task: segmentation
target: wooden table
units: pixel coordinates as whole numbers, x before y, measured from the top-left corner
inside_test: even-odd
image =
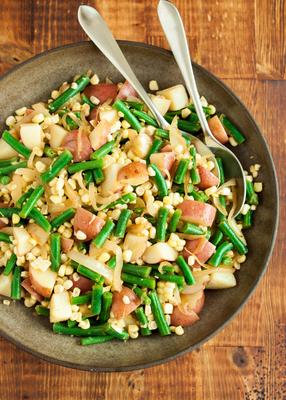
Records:
[[[0,400],[33,399],[37,400],[104,399],[172,399],[221,400],[256,399],[279,400],[286,399],[286,368],[285,259],[285,180],[286,138],[285,134],[286,118],[286,3],[282,0],[182,0],[176,2],[184,19],[193,58],[225,81],[242,99],[253,114],[265,135],[272,151],[279,175],[282,205],[280,230],[272,260],[260,286],[238,317],[218,335],[198,350],[164,365],[140,371],[121,373],[87,373],[44,363],[20,350],[6,341],[0,338]],[[0,6],[1,23],[0,38],[0,73],[4,72],[13,66],[44,50],[60,45],[86,39],[77,22],[76,13],[80,0],[2,0]],[[166,47],[166,43],[156,16],[156,1],[148,0],[100,0],[87,3],[96,5],[111,27],[116,38],[139,41]]]

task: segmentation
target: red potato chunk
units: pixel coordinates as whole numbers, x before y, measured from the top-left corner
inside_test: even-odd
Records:
[[[123,286],[121,291],[119,292],[114,291],[113,296],[111,311],[116,319],[121,319],[132,313],[141,303],[140,299],[138,298],[132,290],[128,288]]]
[[[112,125],[111,123],[105,120],[101,120],[97,125],[90,134],[89,138],[92,146],[93,150],[97,150],[107,142],[108,135],[110,134]]]
[[[205,295],[203,289],[202,291],[189,295],[181,295],[181,304],[175,307],[171,316],[171,324],[175,326],[179,326],[180,325],[184,327],[190,326],[199,320],[198,314],[202,310],[204,303]]]
[[[117,86],[116,84],[108,83],[101,83],[94,85],[90,85],[85,88],[84,93],[88,98],[92,97],[92,96],[97,98],[101,104],[109,100],[109,101],[113,101],[115,98],[117,94]]]
[[[167,152],[172,152],[172,146],[169,144],[165,145],[165,146],[161,148],[160,152],[162,153]]]
[[[166,175],[166,170],[169,171],[170,171],[175,161],[175,153],[173,152],[162,152],[160,153],[153,153],[150,158],[150,162],[156,165],[163,174]]]
[[[198,166],[198,170],[200,177],[200,182],[198,185],[198,187],[202,190],[208,189],[209,187],[216,186],[219,184],[219,180],[217,176],[216,176],[210,171],[204,167],[202,166]]]
[[[81,294],[83,294],[87,292],[92,290],[93,282],[89,279],[85,277],[81,276],[78,276],[80,277],[76,280],[72,277],[71,279],[73,283],[73,288],[77,287],[78,288],[81,290]]]
[[[216,215],[216,208],[213,206],[199,201],[191,200],[185,200],[176,207],[182,210],[182,216],[181,218],[185,221],[205,226],[212,226],[214,220]]]
[[[86,236],[86,240],[85,238],[84,241],[88,241],[94,238],[100,231],[104,225],[105,224],[104,220],[96,216],[92,213],[80,207],[79,207],[76,212],[74,219],[74,231],[75,233],[79,231],[83,232]]]
[[[211,131],[214,136],[217,140],[223,144],[227,143],[228,141],[228,136],[218,116],[214,116],[208,120],[208,124]]]
[[[74,243],[74,240],[69,238],[61,237],[61,250],[65,253],[66,253],[71,250],[72,247]]]
[[[39,294],[32,286],[30,279],[31,278],[27,278],[22,281],[21,286],[38,301],[40,302],[43,301],[44,297]]]
[[[195,255],[201,263],[205,263],[214,253],[216,248],[213,244],[206,239],[204,238],[198,238],[200,239],[196,239],[187,241],[183,253],[184,258],[187,260],[191,253]],[[198,266],[200,264],[197,262],[195,262],[194,266]]]
[[[79,130],[74,130],[67,134],[64,139],[62,146],[67,149],[72,153],[74,161],[78,162],[81,161],[87,160],[89,159],[92,152],[93,151],[91,146],[90,141],[87,135]]]
[[[138,95],[136,91],[128,81],[125,81],[125,82],[119,91],[117,97],[117,99],[122,99],[122,100],[127,98],[128,97],[137,97],[138,99]]]
[[[149,177],[146,165],[140,162],[131,162],[120,169],[117,176],[118,181],[123,184],[128,184],[136,186],[136,185],[140,185],[148,181]]]

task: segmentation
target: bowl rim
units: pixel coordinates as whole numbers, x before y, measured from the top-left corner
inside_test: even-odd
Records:
[[[16,339],[12,338],[1,330],[0,325],[0,336],[11,343],[15,345],[20,349],[44,361],[64,367],[69,368],[94,372],[119,372],[143,369],[153,367],[171,361],[192,351],[197,349],[216,335],[230,323],[238,314],[242,309],[253,293],[267,270],[270,259],[272,255],[277,235],[279,218],[279,185],[275,166],[271,152],[262,131],[250,112],[238,95],[237,95],[219,78],[207,69],[196,62],[192,61],[195,68],[202,70],[205,74],[220,85],[242,108],[255,128],[260,134],[264,146],[268,154],[274,178],[274,186],[275,218],[272,232],[270,249],[260,274],[255,280],[253,284],[246,294],[243,300],[237,309],[224,322],[210,334],[206,336],[194,345],[190,345],[175,354],[163,358],[159,360],[151,361],[142,365],[139,363],[131,366],[115,367],[94,367],[90,365],[86,366],[71,362],[59,360],[59,359],[45,355],[27,346]],[[79,47],[85,45],[93,45],[91,41],[87,40],[83,40],[59,46],[43,51],[24,61],[12,67],[0,76],[0,82],[21,67],[49,54],[58,52],[68,48]],[[154,49],[164,55],[172,55],[171,51],[158,46],[153,45],[142,42],[125,40],[117,40],[118,44],[123,46],[140,47],[147,49]]]

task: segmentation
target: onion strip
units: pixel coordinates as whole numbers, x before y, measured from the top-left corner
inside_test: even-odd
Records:
[[[105,265],[105,264],[98,261],[91,257],[78,252],[74,250],[71,250],[71,251],[67,253],[67,256],[74,261],[97,273],[101,275],[106,279],[107,283],[111,283],[113,280],[113,271]]]
[[[121,275],[123,264],[122,250],[116,243],[109,240],[105,242],[104,248],[113,252],[116,257],[116,264],[113,273],[113,279],[112,286],[113,290],[120,292],[122,289],[122,284]]]

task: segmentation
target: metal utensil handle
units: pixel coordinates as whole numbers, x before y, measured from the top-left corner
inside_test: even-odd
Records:
[[[111,62],[129,82],[137,92],[140,97],[151,111],[155,117],[160,126],[166,129],[169,125],[161,115],[147,94],[145,90],[135,75],[122,52],[104,20],[100,15],[93,7],[83,5],[79,7],[78,16],[79,21],[82,27],[95,44],[100,50]]]
[[[160,0],[158,7],[158,15],[163,29],[171,49],[179,67],[187,87],[187,89],[192,98],[196,110],[205,138],[210,137],[216,141],[210,130],[203,110],[194,75],[186,36],[182,20],[176,7],[168,1],[164,0]]]

